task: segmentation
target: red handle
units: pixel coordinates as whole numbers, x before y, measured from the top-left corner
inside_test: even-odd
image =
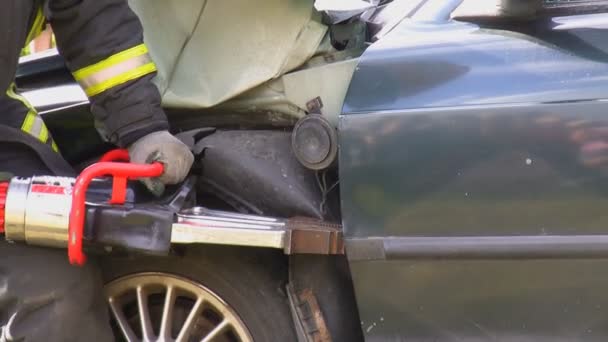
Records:
[[[164,168],[161,163],[145,164],[138,164],[111,162],[111,160],[116,160],[129,161],[128,150],[115,150],[107,153],[101,158],[101,162],[93,164],[85,169],[77,178],[73,188],[72,201],[68,231],[69,236],[68,241],[68,256],[71,264],[82,265],[86,262],[86,258],[82,250],[83,231],[85,215],[85,202],[87,189],[91,181],[95,178],[109,175],[113,176],[113,182],[112,197],[109,202],[113,204],[124,204],[126,197],[126,187],[128,178],[134,178],[157,177],[163,173]]]
[[[106,153],[100,158],[99,162],[105,162],[120,161],[129,162],[130,160],[129,151],[126,149],[115,149]]]

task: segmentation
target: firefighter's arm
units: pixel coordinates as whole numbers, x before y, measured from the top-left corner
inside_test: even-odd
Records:
[[[165,173],[161,179],[165,183],[174,183],[183,179],[189,170],[193,158],[188,148],[168,133],[168,123],[160,104],[161,96],[152,79],[156,73],[156,68],[143,41],[143,28],[138,18],[129,7],[126,0],[46,0],[45,13],[51,24],[56,36],[57,47],[66,60],[68,67],[89,98],[93,114],[104,126],[108,140],[131,150],[132,160],[136,162],[149,162],[153,159],[162,161],[165,165]],[[145,138],[146,144],[137,143]],[[145,146],[146,152],[140,151]]]
[[[92,111],[96,118],[104,124],[108,139],[120,146],[127,146],[146,134],[168,128],[167,120],[160,106],[160,94],[151,79],[155,74],[156,69],[143,42],[143,29],[137,17],[129,8],[126,0],[48,0],[44,11],[54,30],[59,51],[63,55],[70,70],[90,99]]]

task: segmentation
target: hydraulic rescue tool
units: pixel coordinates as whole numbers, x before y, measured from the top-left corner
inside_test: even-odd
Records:
[[[104,155],[99,162],[87,167],[77,178],[50,176],[36,176],[29,178],[14,177],[9,181],[0,183],[0,230],[8,241],[23,242],[32,245],[67,248],[69,260],[72,264],[81,265],[86,261],[83,247],[90,251],[120,249],[161,255],[169,253],[172,244],[188,244],[193,243],[235,245],[283,249],[286,254],[308,253],[317,254],[340,254],[344,252],[340,227],[311,219],[282,219],[214,210],[195,206],[194,178],[190,178],[163,198],[154,198],[137,190],[137,183],[128,180],[147,177],[157,177],[163,173],[163,165],[159,163],[147,164],[130,164],[127,150],[113,150]]]

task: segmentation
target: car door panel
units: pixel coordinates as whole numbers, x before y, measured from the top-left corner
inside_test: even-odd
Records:
[[[608,170],[606,162],[608,139],[608,64],[601,59],[569,51],[567,46],[531,35],[455,22],[433,24],[405,22],[365,52],[351,82],[340,121],[340,169],[343,222],[363,330],[368,340],[397,340],[536,341],[605,340],[608,325],[601,311],[608,299],[603,290],[608,280],[602,271],[608,262]]]

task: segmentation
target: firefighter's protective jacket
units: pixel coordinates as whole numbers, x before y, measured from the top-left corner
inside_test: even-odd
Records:
[[[20,52],[43,29],[46,22],[50,23],[55,34],[58,49],[72,74],[90,99],[92,112],[96,119],[103,124],[108,140],[120,146],[126,146],[148,133],[168,128],[166,117],[160,106],[161,97],[156,87],[151,81],[157,71],[143,42],[143,29],[137,17],[131,10],[125,0],[2,0],[0,14],[0,91],[6,91],[5,95],[0,97],[0,123],[21,129],[58,150],[42,120],[24,98],[17,93],[13,82]]]

